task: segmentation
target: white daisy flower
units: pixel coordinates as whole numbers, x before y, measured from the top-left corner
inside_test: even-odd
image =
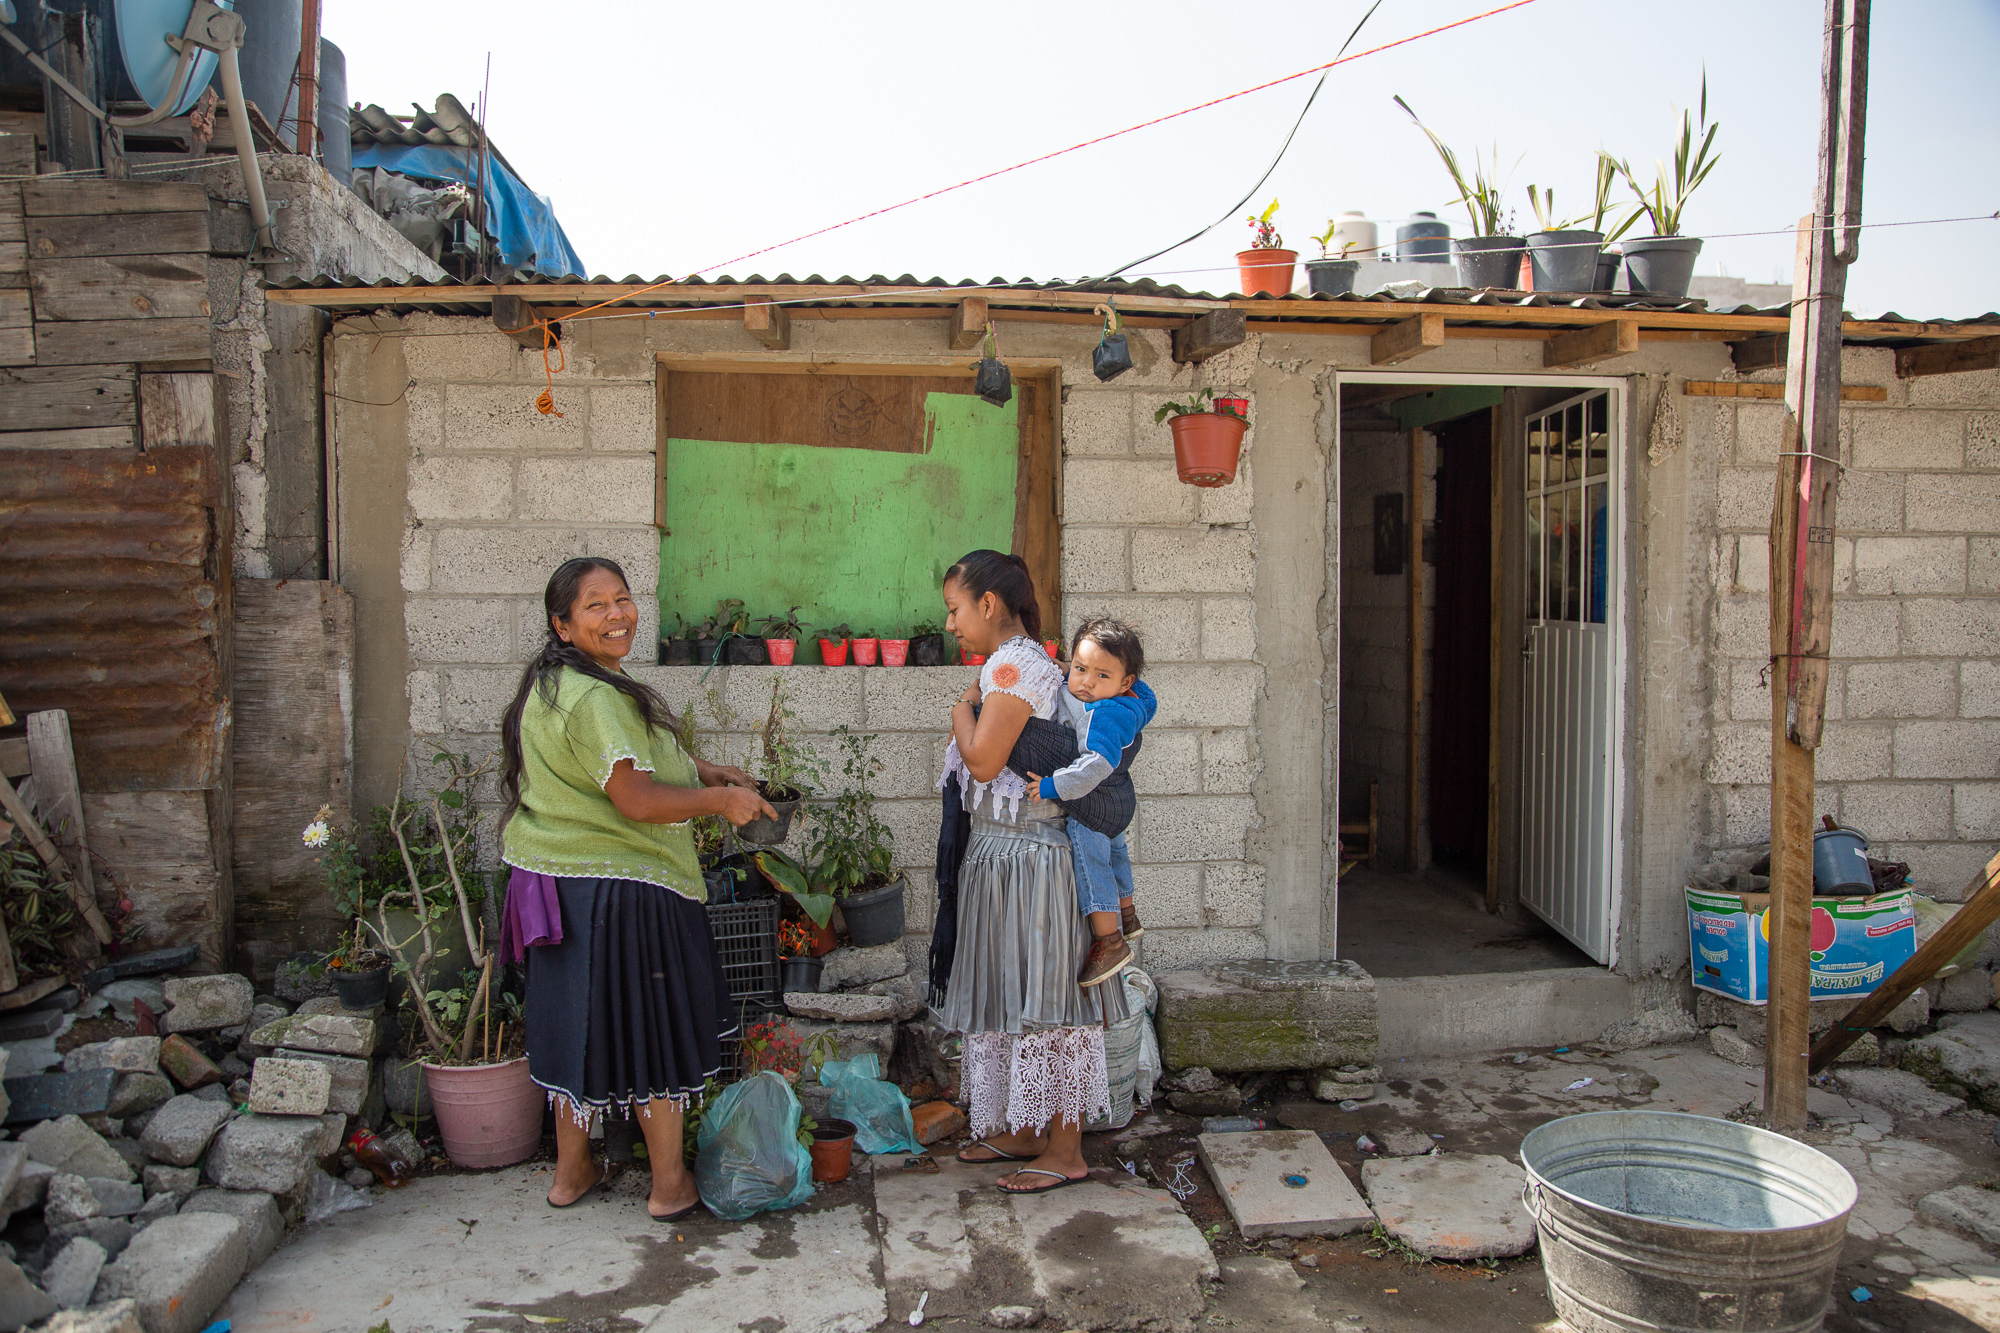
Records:
[[[326,820],[316,820],[303,829],[302,840],[305,846],[316,848],[323,847],[329,842],[330,830]]]

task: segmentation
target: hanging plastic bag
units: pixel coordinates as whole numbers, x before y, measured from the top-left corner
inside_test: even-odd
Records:
[[[995,406],[1004,406],[1013,396],[1010,369],[998,358],[992,325],[988,323],[983,358],[974,364],[974,392],[981,399]]]
[[[872,1154],[922,1152],[922,1146],[916,1137],[910,1101],[896,1085],[880,1079],[879,1060],[872,1052],[847,1061],[829,1061],[820,1069],[820,1083],[832,1090],[829,1115],[856,1125],[855,1145],[862,1151]]]
[[[1103,383],[1134,367],[1128,342],[1114,303],[1096,307],[1096,312],[1104,315],[1106,319],[1105,329],[1093,353],[1092,362],[1093,373]]]
[[[813,1196],[810,1153],[798,1141],[802,1109],[790,1086],[777,1074],[766,1070],[726,1088],[703,1115],[698,1135],[694,1174],[701,1200],[715,1215],[738,1222],[760,1211],[774,1211],[799,1205]]]
[[[1137,968],[1129,968],[1120,976],[1128,1006],[1135,1015],[1141,1015],[1139,1056],[1135,1073],[1134,1100],[1138,1106],[1148,1106],[1152,1102],[1155,1087],[1163,1072],[1161,1052],[1152,1016],[1157,1011],[1158,995],[1155,984],[1149,974]]]

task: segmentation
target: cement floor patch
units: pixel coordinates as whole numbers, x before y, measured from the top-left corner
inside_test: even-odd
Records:
[[[1536,1227],[1521,1201],[1523,1169],[1505,1158],[1484,1155],[1450,1154],[1365,1163],[1363,1170],[1364,1185],[1377,1218],[1392,1236],[1427,1257],[1460,1260],[1519,1255],[1535,1245]]]
[[[1260,1131],[1248,1133],[1202,1134],[1197,1141],[1200,1159],[1246,1240],[1272,1236],[1339,1236],[1371,1225],[1374,1217],[1317,1134],[1307,1131]]]

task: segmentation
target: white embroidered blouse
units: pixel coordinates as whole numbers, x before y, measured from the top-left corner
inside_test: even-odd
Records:
[[[982,697],[998,693],[1011,695],[1029,704],[1036,718],[1055,720],[1065,698],[1065,675],[1059,664],[1052,660],[1042,646],[1026,636],[1018,636],[997,647],[981,669],[980,686]],[[1018,818],[1021,800],[1035,798],[1024,778],[1006,767],[989,782],[980,782],[966,768],[954,738],[948,747],[943,771],[935,787],[941,791],[946,782],[957,780],[966,811],[985,814],[989,817],[1011,821]]]

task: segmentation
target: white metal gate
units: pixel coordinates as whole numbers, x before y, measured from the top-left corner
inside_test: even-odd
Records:
[[[1601,964],[1614,962],[1616,767],[1622,655],[1615,649],[1622,599],[1621,433],[1609,390],[1585,393],[1527,418],[1525,497],[1526,509],[1520,888],[1522,902]]]

